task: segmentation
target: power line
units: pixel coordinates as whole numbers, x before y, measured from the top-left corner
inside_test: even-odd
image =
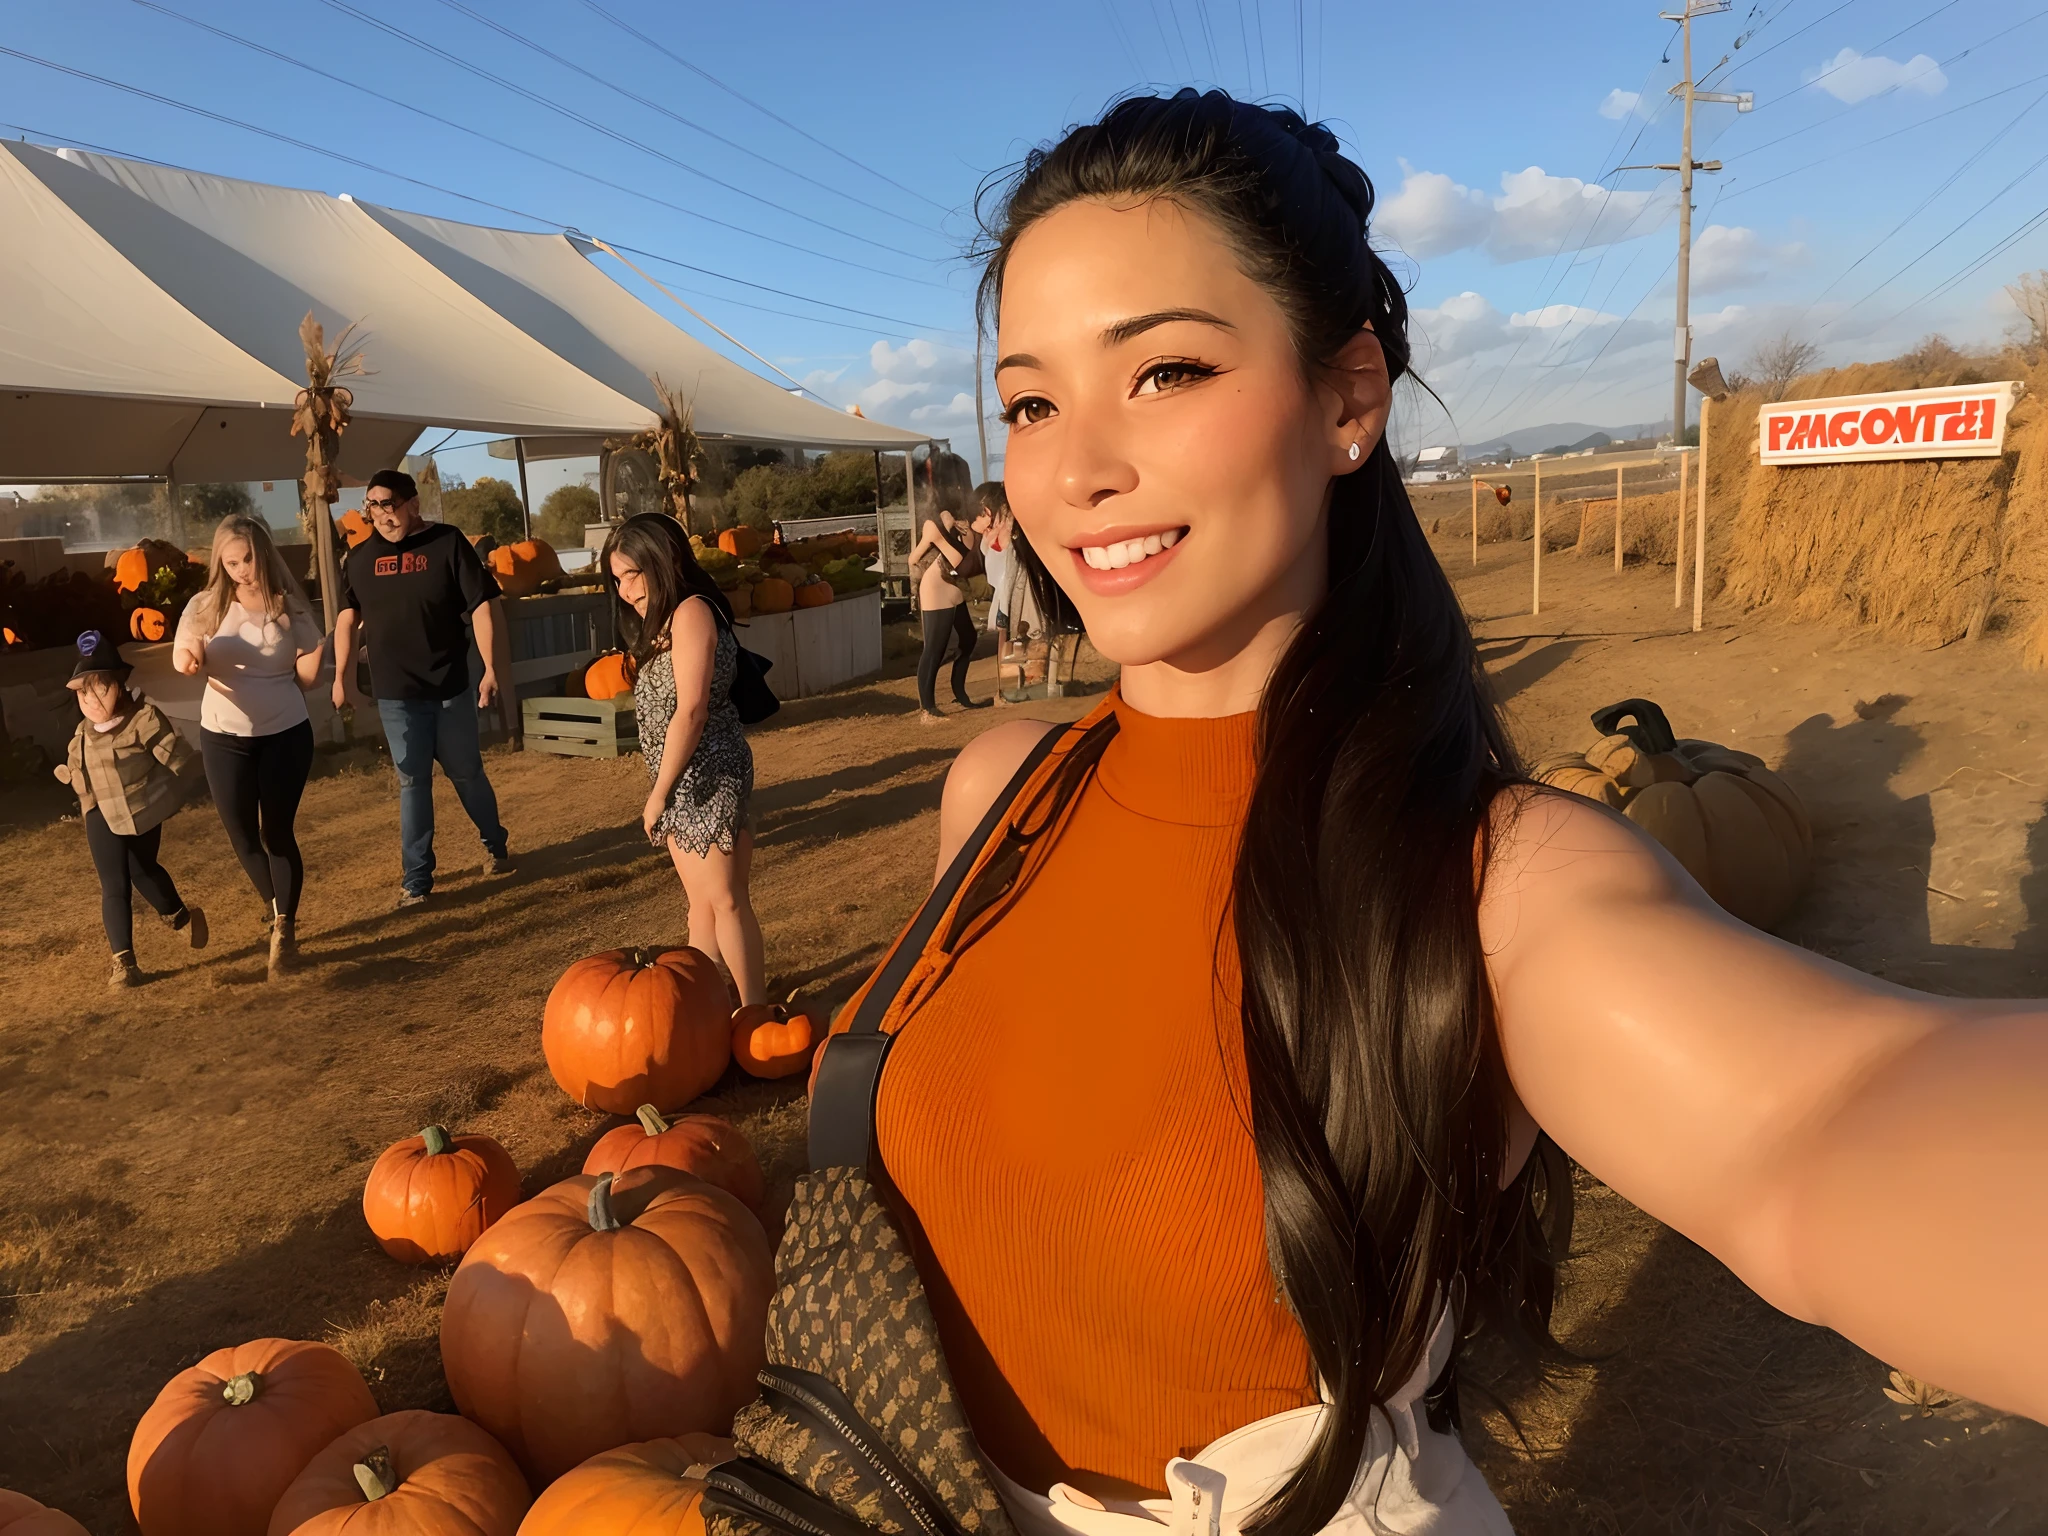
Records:
[[[952,293],[944,284],[907,277],[768,236],[552,158],[438,114],[400,98],[390,98],[389,104],[488,144],[606,188],[703,222],[826,261]],[[352,82],[293,56],[242,37],[151,0],[131,0],[135,4],[332,83],[346,87]],[[706,268],[692,268],[706,274],[809,303],[844,310],[848,307],[754,283]],[[545,225],[568,227],[559,221],[526,214],[421,181],[415,184]],[[879,316],[917,329],[924,323],[899,317]],[[237,121],[234,125],[256,133],[266,131]]]
[[[767,107],[740,92],[704,69],[670,50],[656,39],[634,27],[593,0],[580,0],[584,7],[616,27],[733,98],[850,165],[923,202],[942,213],[952,213],[951,209],[844,152],[830,143],[811,134]]]
[[[638,94],[574,62],[481,13],[459,0],[441,0],[442,4],[534,52],[553,63],[605,87],[643,107],[801,181],[922,232],[931,233],[926,226],[813,177],[678,114],[658,102]]]
[[[861,244],[924,263],[931,258],[863,236],[799,212],[719,178],[657,148],[468,61],[457,54],[414,35],[343,0],[317,0],[321,4],[573,122],[743,198]]]

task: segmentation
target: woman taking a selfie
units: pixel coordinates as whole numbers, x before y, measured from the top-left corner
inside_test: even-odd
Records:
[[[670,853],[687,895],[688,944],[724,966],[742,1005],[765,1001],[762,934],[747,891],[752,842],[746,816],[753,785],[753,758],[731,695],[739,659],[730,606],[695,558],[680,525],[667,515],[643,514],[629,518],[609,536],[601,558],[607,585],[618,604],[619,629],[634,675],[634,698],[643,755],[652,781],[641,823],[650,843]]]
[[[949,771],[941,815],[941,871],[1011,789],[1005,821],[882,1019],[893,1040],[874,1105],[877,1153],[911,1221],[947,1364],[1010,1518],[1028,1536],[1158,1529],[1133,1501],[1161,1494],[1173,1457],[1232,1461],[1223,1521],[1294,1536],[1326,1528],[1499,1534],[1507,1520],[1456,1440],[1447,1368],[1460,1336],[1486,1324],[1541,1337],[1569,1224],[1569,1182],[1556,1149],[1717,1256],[1766,1299],[1922,1376],[2001,1408],[2048,1417],[2048,1026],[2041,1006],[1926,997],[1852,971],[1735,922],[1631,823],[1593,803],[1531,785],[1499,718],[1457,601],[1415,521],[1385,436],[1391,388],[1409,363],[1404,293],[1370,244],[1371,185],[1327,131],[1286,112],[1188,92],[1129,101],[1028,159],[995,218],[983,295],[998,324],[996,379],[1010,426],[1004,481],[1048,606],[1069,602],[1122,679],[1107,703],[1012,784],[1051,726],[1020,721],[981,734]],[[1898,1264],[1902,1244],[1943,1262]]]

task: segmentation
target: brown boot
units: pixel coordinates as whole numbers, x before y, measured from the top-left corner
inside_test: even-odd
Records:
[[[299,966],[299,955],[295,932],[295,918],[279,914],[272,919],[268,967],[269,980],[276,980]]]
[[[135,987],[143,984],[144,976],[137,964],[133,950],[124,950],[113,956],[113,969],[107,984],[110,989],[122,989]]]

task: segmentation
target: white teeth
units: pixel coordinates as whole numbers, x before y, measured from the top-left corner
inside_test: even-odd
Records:
[[[1182,530],[1176,529],[1103,546],[1083,546],[1081,552],[1086,563],[1096,569],[1122,569],[1173,547],[1181,538]]]

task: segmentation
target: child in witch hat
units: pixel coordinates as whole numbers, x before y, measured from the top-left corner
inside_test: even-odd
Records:
[[[140,893],[166,924],[199,950],[208,942],[204,911],[180,900],[174,882],[158,861],[162,824],[184,798],[179,778],[198,758],[157,707],[127,690],[130,669],[111,640],[100,631],[88,630],[77,638],[78,657],[69,682],[84,717],[69,745],[66,763],[55,768],[54,775],[78,794],[88,842],[101,886],[103,923],[115,959],[109,986],[130,988],[143,982],[134,951],[131,886]]]

